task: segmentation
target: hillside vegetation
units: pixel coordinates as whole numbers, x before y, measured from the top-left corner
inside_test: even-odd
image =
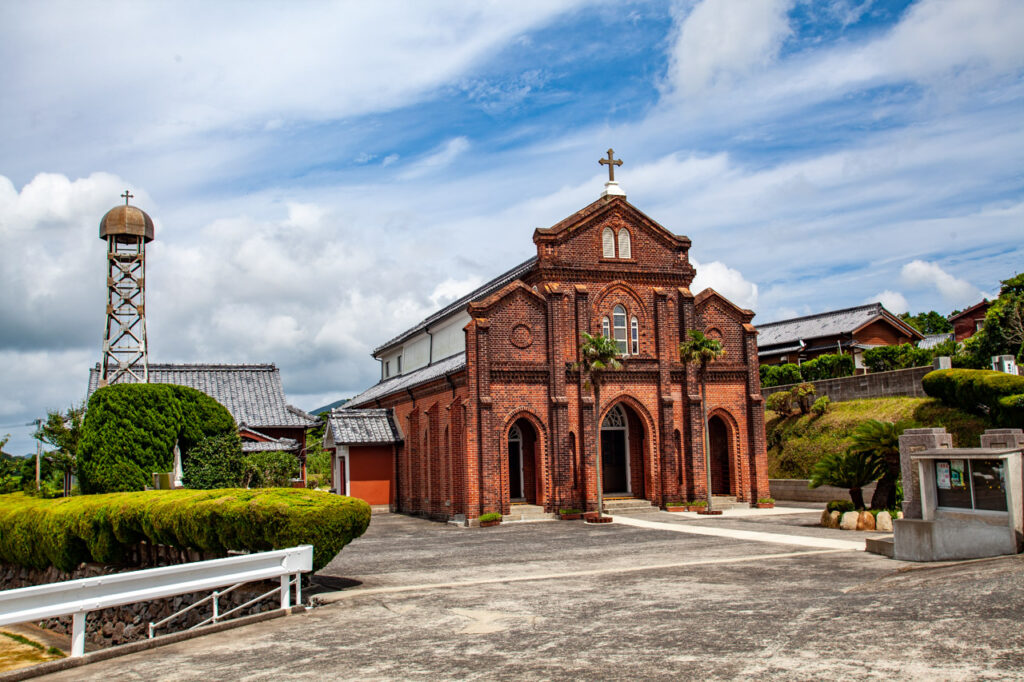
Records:
[[[809,478],[811,468],[824,455],[843,451],[852,444],[852,431],[861,423],[869,419],[894,422],[902,428],[943,427],[952,434],[954,447],[978,447],[980,434],[991,425],[983,418],[944,405],[936,399],[924,398],[894,397],[832,403],[824,415],[795,415],[784,417],[770,410],[766,414],[769,478]]]

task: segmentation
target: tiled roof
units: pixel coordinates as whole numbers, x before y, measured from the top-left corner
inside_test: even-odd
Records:
[[[930,349],[954,338],[954,333],[943,333],[941,334],[933,334],[925,335],[924,339],[918,343],[918,348]]]
[[[370,388],[353,398],[339,410],[346,411],[351,406],[355,408],[361,405],[370,403],[374,400],[438,378],[462,369],[466,366],[465,351],[454,355],[417,370],[385,380]]]
[[[197,364],[151,364],[149,366],[149,383],[162,383],[186,386],[202,391],[225,406],[238,424],[257,428],[280,427],[309,427],[318,422],[317,418],[299,409],[287,404],[278,368],[272,364],[243,364],[239,365]],[[90,370],[87,400],[98,387],[100,368],[99,363]],[[126,380],[132,381],[131,374],[124,374]]]
[[[531,270],[537,262],[537,257],[533,256],[520,264],[438,311],[426,318],[418,324],[374,349],[373,354],[375,356],[385,349],[404,341],[425,329],[430,325],[447,317],[452,314],[465,308],[468,303],[484,299],[507,284],[523,276]]]
[[[765,349],[778,344],[792,344],[820,337],[850,333],[876,318],[885,315],[891,320],[896,318],[887,312],[879,302],[870,304],[765,324],[757,325],[759,348]]]
[[[267,441],[257,441],[242,439],[241,444],[241,448],[243,452],[282,451],[289,452],[293,452],[299,448],[299,444],[296,440],[288,438],[280,438]]]
[[[335,445],[370,444],[386,444],[395,443],[400,440],[390,416],[390,410],[382,408],[366,409],[346,409],[340,408],[332,410],[328,417],[331,436]]]

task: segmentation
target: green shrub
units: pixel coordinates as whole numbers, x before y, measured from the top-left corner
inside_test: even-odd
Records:
[[[849,376],[854,374],[854,361],[852,356],[847,354],[824,354],[801,364],[799,368],[804,381],[812,381]]]
[[[837,511],[841,513],[849,511],[854,511],[855,509],[853,502],[849,500],[833,500],[827,503],[826,509],[830,512]]]
[[[799,366],[792,363],[778,365],[769,365],[762,368],[764,370],[761,374],[762,382],[762,387],[770,387],[780,385],[785,385],[799,383],[803,381]]]
[[[781,415],[787,415],[791,413],[792,409],[792,404],[793,398],[790,392],[786,391],[781,391],[771,394],[766,398],[766,408]]]
[[[830,396],[824,395],[815,400],[811,407],[811,411],[816,415],[820,416],[826,413],[831,402]]]
[[[922,379],[923,388],[929,396],[937,398],[946,404],[976,414],[987,415],[994,424],[1007,427],[1024,427],[1024,377],[988,370],[953,369],[932,371]]]
[[[187,489],[200,489],[237,488],[242,486],[244,477],[243,458],[240,440],[236,433],[210,437],[199,442],[184,459],[182,481]]]
[[[793,387],[790,391],[793,403],[799,408],[801,414],[807,414],[810,410],[813,397],[816,392],[816,388],[812,383],[804,382]]]
[[[83,562],[111,563],[123,561],[130,547],[144,542],[225,555],[229,550],[257,552],[309,544],[314,546],[314,571],[326,566],[343,547],[366,530],[370,520],[370,506],[362,500],[315,491],[296,489],[249,490],[224,489],[216,490],[168,490],[106,494],[47,500],[16,494],[0,497],[0,562],[42,569],[52,566],[68,572]]]
[[[79,477],[84,494],[140,490],[151,484],[151,473],[171,471],[173,464],[173,447],[178,442],[184,460],[196,444],[208,437],[234,433],[236,429],[233,418],[224,407],[202,392],[186,387],[167,384],[120,384],[98,389],[89,400],[78,453]]]
[[[895,346],[882,346],[866,350],[863,355],[864,362],[871,372],[879,372],[925,366],[931,364],[934,354],[928,349],[922,349],[908,343]]]
[[[495,512],[492,512],[483,514],[478,518],[481,523],[494,521],[498,521],[502,520],[502,514]]]
[[[261,451],[247,454],[243,459],[244,475],[244,486],[251,488],[282,487],[289,487],[291,479],[299,475],[299,461],[293,453],[278,451]]]

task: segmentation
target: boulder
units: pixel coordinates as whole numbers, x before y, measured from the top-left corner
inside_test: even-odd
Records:
[[[893,532],[893,526],[891,514],[887,511],[881,511],[876,518],[876,530],[880,531],[889,532]]]
[[[843,530],[856,530],[858,525],[859,513],[855,511],[849,511],[844,513],[843,513],[840,519],[839,528]]]
[[[831,511],[830,513],[827,508],[822,511],[820,519],[820,526],[828,528],[831,516]]]
[[[861,511],[858,515],[856,530],[869,531],[875,530],[875,519],[873,514],[868,511]]]
[[[904,514],[903,511],[899,511],[898,510],[896,519],[902,519],[904,518]]]
[[[840,523],[841,513],[838,511],[832,511],[829,516],[828,528],[838,529],[840,527]]]

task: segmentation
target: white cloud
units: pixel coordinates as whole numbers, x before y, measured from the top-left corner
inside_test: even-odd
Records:
[[[483,279],[477,276],[472,276],[459,280],[449,278],[437,285],[429,297],[432,305],[438,308],[442,307],[452,302],[469,293],[479,287],[483,284]]]
[[[728,267],[719,261],[715,261],[705,264],[701,264],[691,258],[691,264],[697,269],[697,274],[691,285],[691,290],[696,294],[709,287],[721,294],[739,307],[756,310],[758,299],[758,288],[756,284],[745,279],[739,271]]]
[[[401,173],[399,177],[406,180],[420,178],[443,169],[450,165],[461,155],[470,148],[470,142],[465,136],[458,136],[447,141],[424,158],[411,164],[409,168]]]
[[[864,303],[870,303],[879,302],[890,312],[898,315],[909,311],[909,304],[907,300],[901,293],[889,290],[885,290],[877,294],[864,300]]]
[[[901,267],[900,276],[902,281],[908,286],[920,289],[932,289],[937,290],[945,302],[954,307],[963,307],[977,302],[986,296],[983,292],[966,280],[958,278],[946,272],[937,263],[915,260]]]
[[[732,84],[735,80],[766,67],[774,60],[784,39],[790,34],[786,13],[793,4],[793,0],[703,0],[678,22],[678,36],[670,56],[669,83],[689,95],[709,87]]]

